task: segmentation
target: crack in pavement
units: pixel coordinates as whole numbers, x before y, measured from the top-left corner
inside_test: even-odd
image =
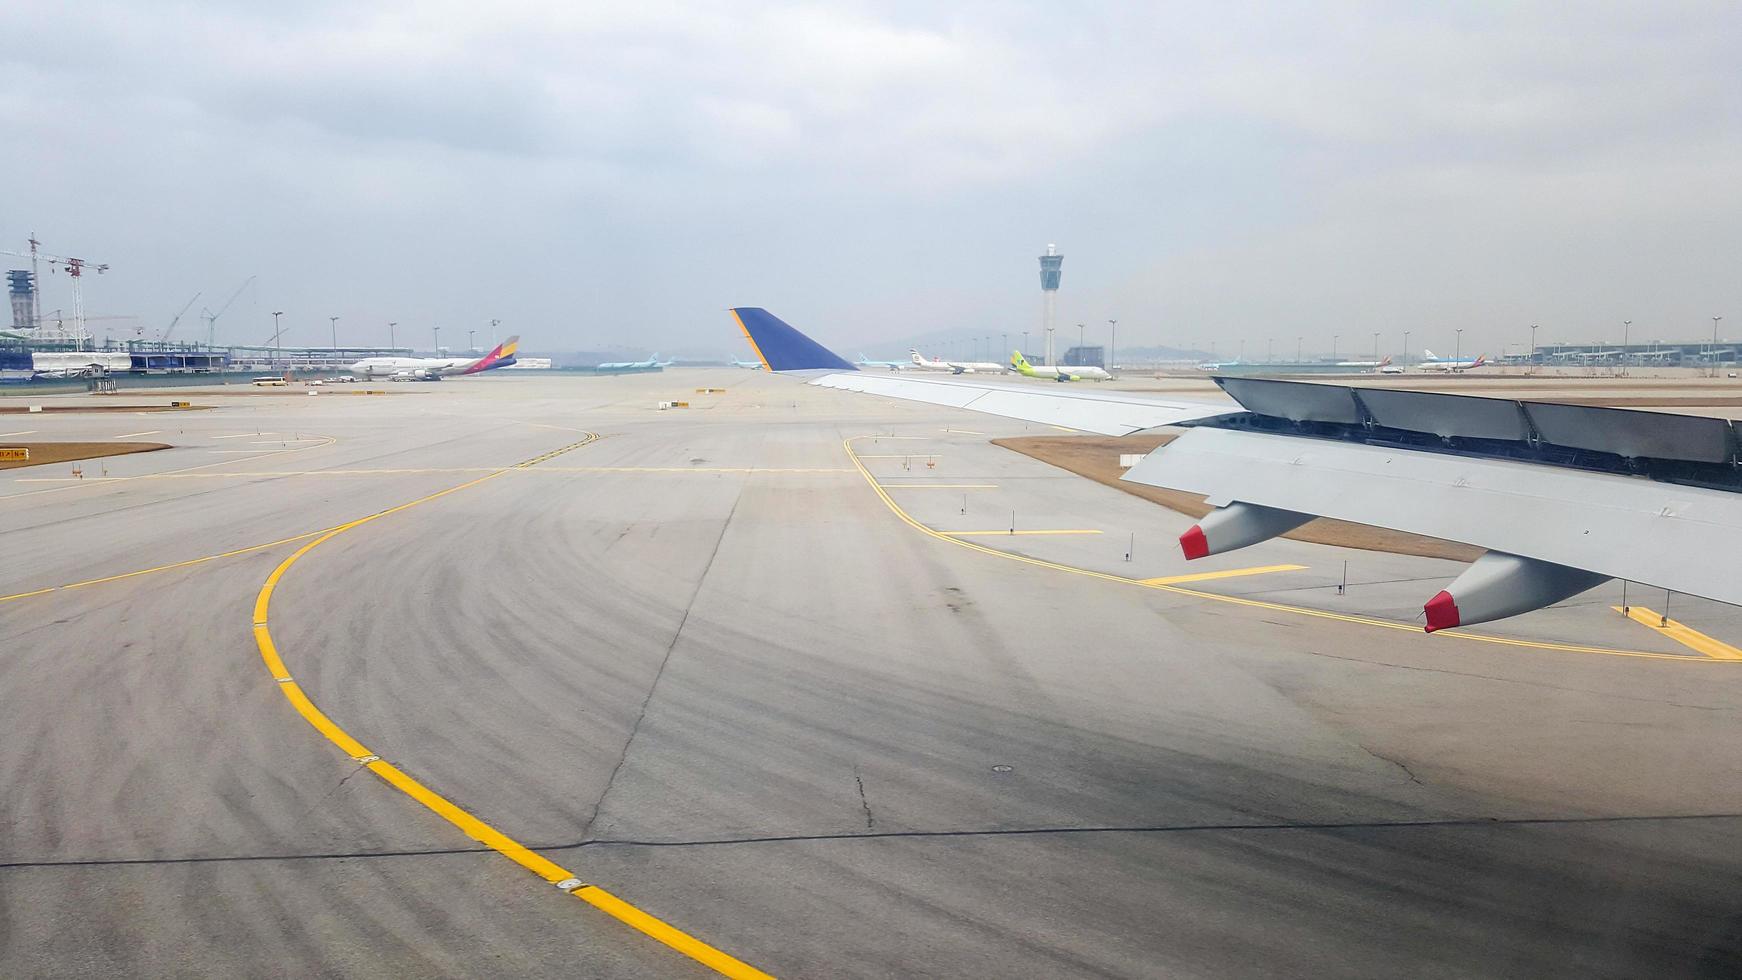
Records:
[[[1508,829],[1522,827],[1565,827],[1619,825],[1635,823],[1742,820],[1742,813],[1709,813],[1572,817],[1472,817],[1395,821],[1228,823],[932,830],[804,834],[678,840],[649,840],[598,838],[565,843],[527,845],[537,852],[573,850],[597,847],[676,848],[729,845],[900,839],[933,839],[1068,835],[1281,832],[1330,832],[1358,830]],[[376,859],[495,854],[493,849],[483,846],[470,847],[279,854],[194,856],[155,858],[74,859],[0,862],[0,871],[15,870],[184,864]]]

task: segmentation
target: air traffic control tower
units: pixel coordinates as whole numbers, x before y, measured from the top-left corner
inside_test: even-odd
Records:
[[[1053,355],[1053,336],[1056,314],[1056,295],[1061,283],[1063,255],[1058,253],[1056,245],[1048,243],[1046,254],[1039,257],[1041,286],[1043,293],[1042,330],[1045,346],[1045,364],[1056,364]]]

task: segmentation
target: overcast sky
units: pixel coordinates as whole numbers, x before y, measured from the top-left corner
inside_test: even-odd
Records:
[[[1066,254],[1060,323],[1119,321],[1120,344],[1249,345],[1361,348],[1449,344],[1462,326],[1464,352],[1521,344],[1538,321],[1542,340],[1618,339],[1625,318],[1639,339],[1709,336],[1715,313],[1742,333],[1742,4],[1487,3],[1448,14],[1409,4],[1329,4],[1310,14],[1274,4],[857,4],[420,2],[399,4],[15,3],[0,6],[1,246],[16,249],[33,229],[49,250],[113,264],[86,292],[89,310],[141,314],[156,332],[196,290],[214,307],[250,274],[259,280],[218,324],[219,340],[265,341],[272,309],[286,310],[290,343],[325,343],[336,313],[342,342],[383,343],[394,319],[402,342],[457,341],[497,317],[536,350],[635,346],[679,353],[743,353],[725,307],[764,305],[826,342],[854,348],[930,332],[1021,333],[1040,321],[1036,256],[1052,241]],[[65,303],[65,277],[47,277],[46,307]]]

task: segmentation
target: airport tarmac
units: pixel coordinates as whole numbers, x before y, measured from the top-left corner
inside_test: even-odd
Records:
[[[1467,631],[1420,634],[1420,607],[1461,565],[1280,540],[1188,565],[1173,544],[1187,518],[989,443],[1051,428],[805,386],[760,372],[701,369],[618,377],[503,376],[397,387],[381,398],[291,393],[205,400],[212,410],[168,416],[7,416],[36,440],[150,439],[171,450],[0,474],[0,976],[707,976],[708,964],[784,976],[1735,976],[1742,972],[1742,618],[1734,607],[1671,596],[1675,632],[1619,615],[1619,584],[1527,616]],[[1634,587],[1629,603],[1662,614],[1664,596]]]

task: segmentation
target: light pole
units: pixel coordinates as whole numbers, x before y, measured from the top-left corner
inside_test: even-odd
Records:
[[[1110,333],[1109,352],[1107,357],[1105,366],[1108,371],[1113,370],[1116,365],[1116,332],[1117,320],[1109,318],[1108,322],[1110,326]]]
[[[434,326],[433,328],[435,348],[435,352],[439,355],[440,351],[439,334],[440,330],[439,326]]]
[[[1379,359],[1379,341],[1380,333],[1376,331],[1373,334],[1374,343],[1373,354],[1373,359],[1376,366]]]
[[[1082,356],[1082,349],[1085,344],[1085,326],[1083,323],[1079,323],[1079,342],[1078,355],[1080,360]]]
[[[396,347],[395,330],[397,323],[396,321],[390,321],[388,325],[390,334],[390,349]]]
[[[273,312],[275,332],[274,331],[275,352],[276,350],[275,359],[278,364],[282,366],[282,348],[281,337],[280,318],[283,314],[282,310]]]
[[[1410,347],[1409,343],[1410,331],[1403,331],[1403,364],[1400,366],[1406,369],[1409,365],[1410,351]]]
[[[1340,335],[1334,334],[1331,352],[1331,359],[1334,363],[1337,358],[1337,345]]]
[[[493,348],[496,346],[497,328],[501,320],[492,318],[490,322],[491,329],[490,342]]]
[[[332,345],[335,352],[338,348],[336,337],[336,324],[339,318],[338,316],[330,316],[329,319],[331,325],[332,335]]]
[[[1461,353],[1461,335],[1464,328],[1455,328],[1455,335],[1454,356],[1453,360],[1455,364],[1460,359]]]
[[[468,352],[476,352],[476,347],[474,339],[475,331],[474,329],[468,329]]]
[[[1029,343],[1029,331],[1024,331],[1022,336],[1023,336],[1022,346],[1023,348],[1022,352],[1025,357],[1028,351]]]
[[[1628,362],[1629,353],[1628,349],[1628,339],[1630,328],[1631,320],[1624,320],[1623,342],[1623,346],[1620,354],[1622,367],[1621,372],[1624,377],[1626,374],[1626,366]]]
[[[1718,377],[1717,354],[1719,321],[1724,318],[1720,315],[1711,317],[1713,324],[1712,344],[1708,358],[1711,364],[1712,378]]]
[[[1298,364],[1302,362],[1304,339],[1302,336],[1297,336],[1297,350],[1296,363]]]
[[[1054,338],[1056,327],[1050,326],[1046,328],[1046,342],[1045,359],[1050,366],[1053,361]]]
[[[1267,338],[1267,363],[1274,363],[1274,338]]]

